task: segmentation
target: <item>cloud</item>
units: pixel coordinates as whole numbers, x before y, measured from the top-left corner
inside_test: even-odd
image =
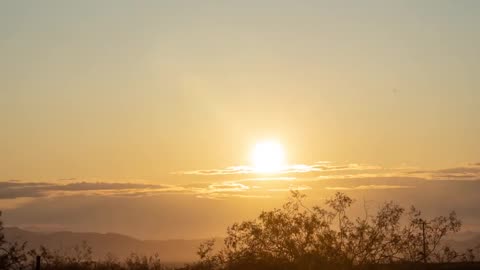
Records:
[[[480,180],[480,163],[473,163],[457,167],[434,170],[422,170],[411,167],[405,166],[390,168],[386,168],[376,165],[352,163],[339,163],[324,161],[320,161],[312,164],[299,164],[289,165],[274,173],[264,173],[256,171],[255,167],[247,166],[233,166],[221,169],[198,170],[174,172],[173,175],[187,175],[193,177],[227,177],[238,175],[249,175],[244,180],[254,179],[258,180],[262,179],[271,181],[286,180],[312,181],[328,179],[353,179],[383,177],[412,177],[430,180]],[[265,177],[260,176],[265,175]]]
[[[218,200],[222,199],[233,198],[257,198],[262,199],[271,198],[271,196],[269,195],[263,195],[243,194],[238,194],[218,193],[208,193],[206,194],[202,194],[196,195],[197,198],[214,199]]]
[[[58,181],[75,181],[78,179],[74,178],[60,178],[62,179],[58,179]]]
[[[253,182],[258,181],[262,182],[267,181],[293,181],[297,179],[296,177],[257,177],[255,178],[247,178],[234,181],[237,182]]]
[[[340,190],[338,191],[345,190],[375,190],[394,189],[398,189],[415,188],[415,186],[411,186],[393,185],[359,185],[361,186],[347,187],[343,186],[333,187],[325,187],[325,189],[330,190]]]
[[[446,180],[465,181],[480,180],[480,163],[474,163],[463,166],[434,170],[413,170],[407,167],[389,169],[374,165],[351,163],[344,164],[322,161],[308,165],[302,164],[290,165],[274,175],[256,173],[252,167],[244,166],[233,166],[222,169],[187,171],[174,173],[173,177],[177,175],[190,175],[190,184],[175,185],[134,182],[105,182],[99,181],[93,182],[83,181],[74,182],[74,177],[65,181],[45,182],[24,182],[15,180],[0,182],[0,200],[12,200],[18,198],[33,198],[80,195],[119,196],[129,197],[152,196],[168,193],[188,194],[200,198],[223,198],[234,197],[253,198],[267,197],[280,192],[287,192],[291,190],[346,190],[401,189],[414,188],[426,180]],[[207,176],[216,178],[211,181],[202,177]],[[201,182],[196,180],[196,176],[202,178]],[[246,177],[238,177],[238,175],[246,175]],[[13,205],[9,201],[7,205]]]
[[[191,171],[185,171],[173,172],[172,174],[196,175],[215,175],[213,176],[220,175],[243,174],[247,174],[255,172],[253,168],[248,166],[232,166],[227,168],[219,169],[195,170]]]
[[[163,192],[177,190],[181,190],[181,188],[175,186],[167,185],[138,184],[132,183],[125,183],[81,182],[65,184],[37,182],[6,181],[8,182],[0,182],[0,199],[30,198],[52,196],[52,195],[83,194],[127,195],[133,192],[137,193],[142,191],[142,193],[157,192],[161,191]]]
[[[0,199],[12,199],[20,197],[38,197],[43,196],[43,191],[54,186],[53,184],[47,183],[23,182],[12,180],[13,181],[0,182]]]
[[[205,190],[208,192],[240,192],[245,191],[250,189],[250,187],[243,184],[237,183],[232,183],[228,182],[226,183],[216,184],[212,184],[207,187],[209,188]]]
[[[226,181],[196,183],[174,187],[183,189],[179,191],[157,191],[153,188],[122,189],[114,192],[108,189],[94,191],[73,191],[68,197],[55,192],[49,197],[36,198],[17,207],[4,208],[4,219],[10,227],[31,224],[46,224],[46,228],[38,228],[48,231],[48,224],[63,224],[68,230],[85,231],[116,232],[134,235],[143,238],[170,238],[174,237],[195,238],[223,235],[225,228],[235,222],[256,216],[260,211],[281,206],[291,189],[298,189],[307,194],[306,205],[316,205],[323,206],[326,198],[330,198],[336,191],[345,192],[359,203],[354,204],[351,214],[354,216],[358,214],[363,215],[363,201],[367,201],[370,207],[374,208],[386,201],[394,201],[404,207],[415,205],[427,215],[443,215],[455,209],[466,226],[480,228],[480,200],[478,193],[480,181],[431,181],[415,178],[379,178],[343,179],[333,179],[301,182],[301,180],[285,181],[234,182]],[[86,198],[83,194],[91,195]]]
[[[406,174],[411,175],[418,177],[430,180],[480,180],[480,163],[472,163],[474,164],[469,164],[465,166],[435,170],[421,170],[411,171]]]
[[[120,196],[131,197],[150,196],[168,193],[188,194],[193,195],[199,198],[255,197],[269,197],[265,194],[239,194],[259,187],[251,187],[245,184],[235,182],[203,183],[191,184],[182,186],[178,185],[130,183],[92,182],[79,182],[67,184],[55,183],[43,183],[11,181],[0,182],[0,200],[4,200],[2,206],[7,204],[7,200],[11,200],[25,198],[33,198],[67,196],[83,195],[84,196]],[[9,201],[8,205],[12,205]]]
[[[302,174],[315,172],[322,173],[331,172],[354,171],[377,170],[382,168],[378,166],[359,164],[355,163],[343,164],[337,164],[326,161],[320,161],[313,164],[296,164],[284,166],[284,167],[276,172],[267,174],[281,175],[290,174]],[[266,173],[259,172],[255,167],[249,166],[231,166],[226,168],[216,169],[197,170],[187,171],[182,171],[174,172],[171,174],[182,175],[213,176],[230,175],[243,175],[247,174],[256,175]]]
[[[259,187],[252,187],[241,183],[231,182],[225,182],[221,183],[217,183],[211,184],[206,187],[196,188],[192,190],[193,194],[198,198],[217,199],[221,199],[233,197],[242,198],[267,198],[271,197],[267,194],[261,194],[257,193],[255,189]]]
[[[0,194],[11,199],[0,199],[0,209],[4,210],[4,218],[9,226],[26,226],[30,224],[39,224],[39,230],[49,230],[49,224],[61,224],[70,230],[87,231],[110,231],[136,235],[149,238],[156,237],[164,238],[177,237],[202,237],[220,235],[225,227],[236,221],[255,216],[260,210],[278,208],[285,200],[291,190],[300,190],[307,195],[306,205],[321,205],[337,191],[344,192],[357,201],[367,200],[373,206],[392,200],[406,207],[413,204],[429,215],[444,214],[451,210],[456,210],[467,226],[480,228],[479,203],[478,191],[480,187],[480,181],[465,181],[458,179],[450,181],[432,181],[426,178],[434,174],[457,174],[467,171],[471,173],[477,170],[471,165],[464,165],[469,169],[464,171],[462,166],[437,170],[421,170],[409,168],[396,169],[360,170],[352,171],[344,168],[356,168],[351,165],[330,165],[330,171],[317,172],[329,177],[322,177],[303,174],[273,176],[269,175],[235,175],[228,177],[218,175],[211,178],[193,177],[184,182],[178,181],[175,185],[159,184],[138,179],[131,182],[119,182],[98,180],[71,182],[54,181],[50,182],[30,182],[14,181],[0,182]],[[364,209],[357,203],[352,210],[352,215],[361,214]],[[421,173],[423,177],[416,177]]]
[[[136,189],[140,188],[144,189],[149,188],[155,189],[162,188],[168,188],[168,185],[148,184],[124,183],[116,183],[94,182],[79,182],[63,185],[59,185],[54,188],[55,190],[74,191],[97,190],[110,190],[114,189],[118,190],[123,189]]]
[[[296,191],[302,191],[309,190],[313,189],[309,186],[305,185],[291,185],[286,188],[274,188],[268,189],[268,191],[273,192],[279,192]]]

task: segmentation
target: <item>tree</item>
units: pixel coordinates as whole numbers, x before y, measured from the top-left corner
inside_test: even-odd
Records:
[[[292,190],[292,196],[281,208],[263,212],[255,219],[233,224],[228,227],[223,249],[216,254],[212,254],[213,242],[206,242],[198,249],[201,260],[196,269],[271,269],[275,268],[302,269],[330,265],[347,268],[354,266],[384,263],[434,261],[446,260],[451,261],[462,256],[449,248],[438,249],[441,241],[448,233],[460,231],[461,223],[454,212],[447,216],[441,216],[428,220],[421,216],[421,212],[412,207],[405,217],[405,209],[393,202],[385,202],[374,215],[353,219],[347,215],[347,211],[355,200],[342,193],[336,193],[334,197],[326,201],[325,208],[317,206],[310,208],[304,205],[305,195]]]
[[[408,214],[409,223],[403,230],[402,234],[404,238],[404,255],[407,260],[414,262],[418,262],[422,261],[426,263],[434,260],[434,257],[439,257],[439,254],[436,253],[442,240],[448,233],[457,232],[461,229],[461,222],[457,217],[454,211],[449,214],[449,216],[440,216],[427,220],[421,216],[421,211],[412,206]],[[447,249],[447,251],[451,254],[453,250]]]
[[[10,269],[15,270],[26,269],[28,262],[28,255],[26,249],[26,243],[19,244],[18,242],[12,243],[8,243],[5,239],[4,235],[3,230],[4,229],[2,220],[0,219],[0,269]],[[0,210],[0,218],[2,214]]]
[[[1,219],[0,220],[0,268],[5,270],[8,264],[7,259],[8,259],[6,245],[5,237],[3,231],[3,223]],[[0,211],[0,219],[2,214]]]

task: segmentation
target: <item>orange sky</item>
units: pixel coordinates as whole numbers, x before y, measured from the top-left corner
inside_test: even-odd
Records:
[[[480,4],[473,1],[369,1],[342,3],[331,1],[269,2],[164,1],[136,3],[125,1],[84,1],[78,2],[0,2],[0,205],[12,225],[59,226],[74,230],[118,231],[143,237],[198,236],[221,233],[220,227],[235,219],[229,213],[249,200],[264,200],[240,211],[239,216],[248,216],[259,210],[258,205],[275,206],[292,189],[302,189],[318,201],[338,189],[374,199],[390,198],[408,202],[410,196],[435,211],[443,208],[431,206],[433,201],[451,195],[442,193],[445,186],[466,193],[456,207],[464,210],[472,228],[480,224],[469,205],[477,203],[471,187],[479,179],[480,127],[479,55],[480,37],[478,30]],[[215,227],[207,222],[197,229],[186,226],[173,231],[174,226],[156,230],[162,223],[151,221],[151,226],[138,233],[134,221],[120,226],[107,219],[96,222],[77,220],[65,213],[74,213],[91,220],[108,212],[103,205],[115,205],[118,201],[131,203],[141,211],[163,220],[168,217],[177,222],[200,222],[193,212],[208,212],[214,203],[225,213]],[[284,147],[286,167],[272,176],[251,171],[251,151],[258,142],[270,139],[278,141]],[[154,207],[176,205],[185,210],[173,218]],[[31,214],[36,205],[49,219]],[[430,189],[435,191],[427,198],[419,196]],[[69,198],[64,208],[55,207]],[[110,209],[112,220],[118,214]],[[139,223],[150,221],[136,217]]]

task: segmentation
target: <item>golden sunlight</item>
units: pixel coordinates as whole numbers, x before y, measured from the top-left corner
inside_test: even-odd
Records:
[[[252,152],[251,157],[252,163],[256,172],[269,173],[274,173],[280,171],[284,165],[285,161],[285,155],[283,147],[281,144],[275,141],[265,141],[256,144]]]

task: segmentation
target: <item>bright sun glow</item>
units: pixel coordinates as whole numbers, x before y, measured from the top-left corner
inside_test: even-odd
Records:
[[[280,171],[284,165],[285,160],[285,156],[284,151],[282,145],[274,141],[267,141],[256,144],[252,152],[252,156],[251,156],[255,171],[259,172],[274,173]]]

